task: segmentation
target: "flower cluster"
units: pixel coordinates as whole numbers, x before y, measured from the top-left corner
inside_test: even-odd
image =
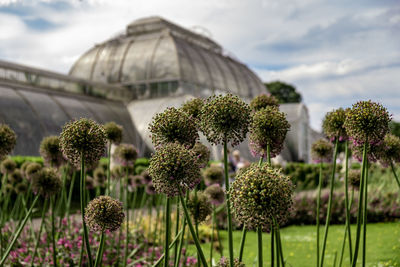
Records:
[[[117,124],[114,122],[109,122],[103,125],[106,137],[107,140],[112,143],[117,145],[121,143],[123,134],[123,128],[122,126]]]
[[[33,181],[31,180],[35,179],[35,176],[39,175],[43,167],[38,163],[34,163],[32,162],[28,164],[25,170],[25,175],[28,180]]]
[[[61,190],[62,186],[62,182],[56,170],[52,168],[44,168],[40,170],[40,172],[33,176],[32,183],[32,187],[35,194],[39,194],[46,198],[48,198],[56,194]]]
[[[349,109],[344,110],[343,108],[338,108],[340,109],[333,110],[332,112],[328,112],[323,120],[322,126],[324,134],[332,141],[336,140],[338,138],[339,141],[343,141],[348,139],[348,138],[344,124],[346,119],[346,115],[349,110]]]
[[[179,186],[184,190],[191,190],[200,182],[201,178],[200,169],[197,163],[197,161],[191,150],[187,150],[184,146],[177,143],[168,143],[157,149],[155,153],[150,160],[149,173],[153,180],[153,184],[157,192],[166,194],[169,197],[177,196],[179,193]]]
[[[214,184],[222,184],[224,177],[223,170],[221,167],[217,166],[210,166],[210,167],[204,170],[203,173],[203,177],[206,185],[208,186]]]
[[[392,163],[395,162],[400,162],[400,138],[396,136],[391,134],[387,134],[384,139],[382,145],[382,151],[381,155],[380,160],[383,165],[388,166]]]
[[[210,158],[210,151],[208,148],[208,147],[201,143],[197,143],[193,146],[192,150],[197,159],[198,165],[202,168],[206,167]]]
[[[0,159],[9,154],[14,148],[16,144],[16,138],[17,138],[15,133],[9,126],[4,124],[0,124]]]
[[[200,118],[201,111],[204,104],[204,100],[199,98],[195,98],[185,102],[182,106],[181,109],[190,116],[196,121],[198,122]]]
[[[359,170],[353,170],[353,169],[349,171],[348,176],[348,181],[350,185],[354,188],[359,188],[360,184],[361,171]]]
[[[114,199],[108,196],[101,196],[96,198],[89,202],[85,210],[85,221],[91,231],[98,232],[102,232],[108,230],[113,232],[119,229],[122,224],[125,217],[122,204],[119,200]]]
[[[209,215],[211,214],[212,210],[211,203],[208,197],[205,193],[201,191],[196,191],[198,192],[191,192],[189,196],[189,198],[186,204],[194,220],[198,223],[204,222]]]
[[[378,103],[373,102],[371,100],[367,101],[362,101],[358,102],[352,106],[352,109],[347,112],[347,116],[344,124],[346,131],[350,138],[356,146],[362,145],[366,142],[373,145],[380,143],[384,139],[385,135],[389,132],[389,122],[391,121],[391,117],[385,107]]]
[[[92,168],[96,166],[101,157],[104,153],[106,144],[106,136],[103,127],[90,119],[83,118],[68,123],[64,126],[60,136],[60,142],[61,150],[66,158],[77,168],[80,168],[81,160],[82,155],[85,164],[88,168]]]
[[[213,184],[209,186],[208,186],[204,192],[209,198],[212,205],[221,205],[225,200],[225,193],[222,187],[218,184]]]
[[[156,114],[153,118],[149,126],[149,130],[151,134],[151,138],[153,143],[156,147],[164,144],[169,143],[177,142],[183,145],[188,148],[192,148],[196,142],[199,138],[198,132],[195,120],[186,113],[181,110],[171,107],[173,108],[167,108],[164,112]]]
[[[200,128],[206,137],[208,141],[216,145],[221,144],[225,142],[229,143],[233,146],[240,144],[245,139],[250,122],[250,107],[238,97],[231,94],[221,95],[209,97],[203,107],[201,114]]]
[[[131,144],[119,144],[121,145],[117,146],[113,154],[113,159],[119,164],[125,167],[129,166],[133,166],[138,156],[138,152],[135,146]]]
[[[140,174],[142,175],[144,184],[147,184],[152,183],[152,179],[147,169],[145,170]]]
[[[143,176],[139,175],[133,175],[129,176],[129,181],[128,181],[132,188],[138,188],[144,185],[144,180]]]
[[[263,109],[269,106],[275,107],[279,107],[279,103],[278,101],[273,95],[269,94],[261,94],[253,99],[250,103],[250,107],[253,112],[255,112]]]
[[[106,182],[107,178],[106,174],[103,168],[99,167],[93,171],[93,179],[94,185],[100,187],[104,187]]]
[[[217,266],[218,267],[229,267],[230,265],[229,259],[223,256],[222,256]],[[246,266],[242,261],[241,263],[237,257],[236,259],[235,257],[233,266],[236,267],[244,267]]]
[[[250,167],[239,174],[233,183],[229,193],[231,197],[231,204],[237,220],[242,223],[246,223],[246,226],[252,228],[262,227],[264,229],[268,229],[273,223],[275,219],[278,224],[284,223],[288,219],[292,204],[292,198],[294,187],[289,178],[283,175],[279,170],[271,168],[267,163],[261,166],[253,163]]]
[[[275,157],[281,152],[286,135],[290,128],[290,124],[288,122],[284,113],[279,111],[276,107],[269,106],[265,108],[258,111],[253,114],[252,121],[250,128],[250,141],[249,145],[251,151],[254,156],[258,155],[263,157],[267,157],[267,147],[270,146],[270,156]]]
[[[330,162],[332,158],[333,150],[333,146],[330,142],[325,139],[319,139],[312,144],[311,149],[311,154],[313,161],[318,162],[316,163],[323,162]]]
[[[17,167],[16,162],[9,158],[7,158],[2,161],[0,166],[1,172],[1,173],[5,174],[8,173],[8,174],[13,172],[16,168]]]
[[[40,145],[40,149],[39,150],[40,154],[43,158],[46,165],[50,167],[58,167],[65,163],[65,160],[60,149],[60,140],[58,136],[50,136],[43,139]]]

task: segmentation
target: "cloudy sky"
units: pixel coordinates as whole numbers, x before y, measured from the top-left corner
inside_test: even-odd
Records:
[[[262,1],[250,0],[187,1],[183,0],[124,0],[72,0],[68,1],[38,0],[0,0],[0,59],[6,60],[66,73],[76,59],[93,45],[124,31],[126,25],[137,18],[158,15],[191,29],[195,28],[207,34],[256,72],[263,81],[281,80],[296,85],[309,109],[312,127],[320,130],[321,120],[326,112],[339,107],[347,107],[356,101],[371,99],[383,103],[393,115],[395,120],[400,120],[400,2],[396,0],[344,0],[328,1],[306,0],[266,0]]]

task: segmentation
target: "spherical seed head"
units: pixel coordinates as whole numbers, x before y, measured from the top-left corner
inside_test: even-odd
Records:
[[[111,170],[111,178],[115,180],[118,180],[126,176],[126,172],[125,167],[121,166],[117,165],[119,166],[114,166]]]
[[[113,159],[119,164],[125,167],[129,166],[133,166],[138,156],[138,152],[135,146],[131,144],[119,144],[121,145],[117,146],[113,154]]]
[[[133,175],[129,176],[129,183],[133,188],[137,188],[143,186],[144,184],[144,180],[143,176],[139,175]]]
[[[277,156],[281,151],[283,147],[284,142],[286,135],[290,128],[290,125],[286,119],[286,115],[273,106],[269,106],[265,108],[258,111],[253,114],[250,129],[250,141],[249,146],[253,156],[267,157],[267,150],[268,144],[270,147],[270,156],[273,157]]]
[[[200,118],[201,110],[204,104],[204,100],[199,98],[195,98],[185,102],[181,107],[182,111],[186,113],[191,117],[197,122],[201,119]]]
[[[147,169],[145,170],[141,173],[141,175],[143,178],[143,180],[144,184],[148,184],[152,183],[152,179]]]
[[[260,166],[257,164],[252,164],[248,169],[240,173],[232,184],[232,186],[229,192],[231,201],[231,205],[237,220],[242,223],[246,223],[247,227],[254,228],[261,227],[266,230],[272,224],[274,218],[278,224],[284,223],[289,215],[292,204],[293,186],[289,178],[285,176],[277,169],[272,168],[267,164]]]
[[[203,175],[204,179],[206,185],[209,186],[213,184],[222,184],[224,177],[223,170],[221,167],[217,166],[210,166],[203,171]]]
[[[351,186],[355,188],[359,188],[360,183],[361,171],[359,170],[349,170],[348,175],[348,181]]]
[[[94,188],[95,187],[95,183],[93,178],[90,176],[86,176],[85,183],[85,185],[86,189],[90,190]]]
[[[152,182],[146,185],[146,189],[145,189],[147,194],[150,195],[155,195],[156,193],[155,187],[154,186]]]
[[[149,126],[149,130],[151,134],[151,138],[153,143],[155,147],[168,143],[177,142],[183,145],[188,148],[192,148],[196,142],[199,138],[198,132],[195,120],[182,110],[178,109],[171,107],[173,108],[167,108],[164,112],[156,114],[153,118]]]
[[[208,148],[208,147],[201,143],[197,143],[193,146],[192,150],[194,154],[197,158],[198,164],[200,167],[200,168],[204,168],[207,165],[210,158],[210,151]]]
[[[60,192],[62,186],[62,182],[60,177],[56,170],[57,169],[44,167],[38,174],[33,176],[32,183],[32,187],[35,194],[39,194],[46,198],[48,198]]]
[[[60,138],[57,136],[50,136],[43,139],[40,145],[40,149],[39,150],[41,156],[43,157],[45,165],[51,167],[58,167],[65,163],[65,160],[61,151],[60,146]]]
[[[328,140],[324,139],[319,139],[312,144],[311,149],[311,154],[313,161],[318,162],[316,163],[323,162],[330,162],[332,158],[333,150],[333,146]]]
[[[391,117],[385,107],[378,103],[373,102],[370,100],[368,101],[360,101],[353,105],[351,110],[347,114],[347,116],[344,124],[347,133],[355,145],[362,145],[367,142],[370,144],[374,145],[381,142],[389,131],[389,122],[391,121]]]
[[[100,187],[104,187],[105,183],[107,179],[106,173],[102,167],[98,167],[93,171],[93,175],[94,183],[95,185]]]
[[[15,162],[11,159],[10,158],[6,158],[1,162],[1,166],[0,166],[2,174],[11,173],[15,170],[17,166]]]
[[[119,229],[123,222],[125,215],[123,211],[123,206],[121,202],[108,196],[101,196],[96,198],[89,202],[85,210],[85,221],[91,231],[98,232],[100,233],[107,230],[113,232]]]
[[[347,114],[350,110],[351,109],[346,109],[341,108],[337,109],[332,111],[333,112],[328,112],[323,120],[322,126],[324,134],[332,141],[334,141],[338,138],[339,141],[343,141],[348,139],[348,138],[344,124],[346,119]]]
[[[384,153],[384,148],[383,141],[372,146],[368,146],[366,147],[367,151],[367,157],[369,162],[376,162],[383,157]],[[351,149],[352,153],[352,157],[356,159],[360,162],[362,162],[363,152],[363,150],[364,146],[360,146],[352,144]]]
[[[106,139],[110,142],[117,145],[121,143],[123,134],[123,128],[122,126],[117,124],[114,122],[109,122],[103,125],[104,128],[106,136]]]
[[[9,184],[5,184],[4,188],[4,192],[7,194],[11,194],[11,193],[15,192],[14,186],[13,185],[8,183]]]
[[[90,119],[83,118],[78,120],[67,123],[63,128],[60,138],[60,143],[62,154],[78,169],[80,169],[81,159],[81,154],[83,154],[84,163],[86,168],[92,168],[96,166],[101,157],[105,153],[106,139],[105,131],[102,126]]]
[[[0,124],[0,159],[7,155],[11,153],[11,152],[14,148],[16,144],[16,135],[14,131],[7,125],[3,124]]]
[[[208,186],[204,192],[209,198],[212,205],[221,205],[225,200],[225,193],[222,187],[218,184],[213,184],[209,186]]]
[[[208,197],[209,196],[203,193],[205,192],[199,191],[195,192],[191,192],[189,196],[189,198],[186,204],[194,220],[195,220],[199,223],[204,222],[209,215],[211,214],[212,210],[211,203]]]
[[[16,184],[17,184],[23,181],[23,177],[22,173],[19,169],[15,169],[9,176],[8,178],[11,183]]]
[[[263,109],[267,107],[279,107],[279,103],[278,101],[273,95],[269,94],[261,94],[253,99],[250,103],[250,107],[253,112],[255,112]]]
[[[202,131],[207,138],[208,141],[214,144],[223,144],[225,141],[233,146],[240,144],[246,137],[246,136],[250,122],[250,107],[238,97],[231,94],[224,95],[212,96],[208,98],[202,109],[200,127]]]
[[[26,175],[26,170],[29,164],[33,162],[29,161],[24,161],[21,165],[20,169],[22,173],[22,175],[26,178],[27,178]]]
[[[218,263],[217,267],[229,267],[230,265],[229,259],[223,256],[220,259],[219,263]],[[240,262],[238,258],[235,258],[234,261],[234,267],[245,267],[246,265],[242,262]]]
[[[387,134],[384,139],[383,143],[382,144],[382,152],[380,156],[380,161],[384,166],[388,166],[392,163],[400,162],[400,138],[396,136],[391,134]]]
[[[27,179],[32,181],[35,177],[36,176],[39,174],[43,167],[38,163],[35,163],[31,162],[31,163],[27,165],[25,172],[26,177]]]
[[[177,196],[179,193],[178,186],[182,187],[182,191],[191,190],[200,182],[201,178],[200,169],[197,163],[196,157],[194,156],[192,151],[185,148],[184,146],[177,143],[169,143],[158,148],[150,160],[150,164],[148,169],[150,175],[153,179],[153,184],[157,192],[166,194],[169,197]]]
[[[21,182],[17,184],[16,184],[14,189],[16,194],[23,194],[27,192],[28,190],[28,186],[25,182]]]

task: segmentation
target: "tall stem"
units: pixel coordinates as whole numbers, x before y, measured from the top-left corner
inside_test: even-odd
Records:
[[[316,242],[317,242],[316,246],[317,250],[316,249],[317,263],[317,267],[319,267],[320,253],[320,207],[321,193],[323,176],[322,173],[322,160],[319,164],[319,175],[318,194],[317,198],[316,217],[316,225],[317,235]]]
[[[321,267],[323,267],[325,252],[327,239],[331,216],[331,212],[333,195],[334,185],[334,181],[336,169],[336,162],[338,147],[338,137],[335,142],[332,171],[331,175],[330,184],[330,191],[328,203],[327,217],[326,219],[324,235],[322,250],[321,259]]]
[[[37,251],[38,246],[40,241],[40,237],[43,229],[45,216],[47,209],[48,201],[46,198],[44,201],[41,218],[41,221],[37,238],[36,240],[34,249],[30,265],[33,266],[34,261]]]
[[[182,234],[179,241],[178,255],[174,266],[177,267],[181,266],[180,265],[181,253],[183,247],[185,232],[187,223],[186,218],[184,215],[182,229]],[[186,202],[187,200],[189,195],[187,191],[186,198]],[[179,198],[178,199],[179,201]]]
[[[229,252],[229,257],[230,267],[234,267],[233,243],[232,222],[231,209],[230,204],[229,183],[228,164],[227,143],[226,139],[225,138],[224,145],[224,163],[225,179],[226,199],[227,212],[228,228],[228,232]]]
[[[244,224],[243,227],[242,231],[242,235],[240,245],[239,258],[239,262],[241,262],[243,258],[244,247],[245,243],[246,235],[247,235],[246,224]]]
[[[171,207],[170,203],[170,199],[171,198],[167,197],[165,207],[165,235],[164,254],[164,267],[168,267],[169,265],[169,251],[170,233],[170,221],[171,223],[170,211]]]
[[[126,216],[125,235],[125,242],[124,255],[123,266],[126,266],[127,264],[128,249],[129,241],[129,224],[130,220],[129,216],[130,212],[129,210],[128,191],[128,178],[129,172],[128,167],[126,167],[125,172],[125,184],[124,197],[124,201],[126,209]],[[135,203],[132,204],[135,205]]]
[[[275,266],[274,262],[275,264],[275,250],[274,246],[275,248],[274,242],[275,244],[275,231],[273,225],[270,226],[271,234],[270,246],[271,252],[270,250],[271,256],[271,267],[274,267]]]
[[[85,222],[84,215],[85,217],[86,196],[86,192],[85,188],[86,184],[85,179],[85,171],[84,156],[82,152],[81,154],[81,161],[80,182],[80,205],[82,218],[83,232],[83,239],[86,246],[86,248],[88,259],[89,267],[93,267],[93,263],[91,254],[91,250],[89,241],[88,230]]]
[[[187,223],[189,227],[190,232],[195,243],[197,251],[200,257],[201,261],[204,266],[204,267],[208,267],[207,261],[205,257],[199,241],[196,235],[195,230],[191,221],[191,219],[185,202],[182,195],[182,191],[179,185],[178,186],[179,192],[179,196],[184,212]]]
[[[359,201],[357,219],[357,227],[356,234],[355,247],[353,259],[351,267],[356,267],[358,255],[359,245],[361,233],[361,229],[362,213],[363,209],[364,185],[364,178],[366,169],[367,159],[367,144],[365,141],[363,148],[362,169],[360,180],[359,197]]]
[[[32,213],[34,207],[39,198],[39,195],[36,195],[28,212],[22,222],[19,226],[10,244],[4,254],[0,262],[0,267],[3,267],[6,260],[11,251],[12,248],[19,237],[25,225]]]
[[[362,262],[362,266],[365,267],[366,263],[366,249],[367,229],[367,217],[368,197],[368,178],[369,174],[368,170],[369,168],[369,164],[367,160],[366,165],[364,186],[364,193],[363,220],[363,247]]]
[[[215,205],[213,205],[212,210],[213,208],[212,213],[212,230],[211,234],[210,251],[210,266],[212,266],[213,253],[214,241],[214,236],[215,220]]]
[[[57,259],[56,255],[57,255],[56,247],[56,243],[55,238],[56,240],[55,227],[55,210],[56,212],[55,196],[52,196],[51,199],[51,204],[52,208],[51,215],[51,223],[52,231],[51,229],[52,234],[52,238],[53,256],[53,266],[57,267]]]
[[[391,163],[391,168],[397,183],[399,187],[400,190],[400,182],[397,174],[394,167],[393,161],[391,161],[390,165]]]
[[[111,190],[111,184],[110,179],[111,173],[110,169],[111,155],[111,141],[109,141],[108,144],[107,155],[108,159],[107,164],[107,190],[106,195],[108,195],[109,197]]]
[[[101,263],[103,254],[104,242],[104,238],[105,236],[104,231],[102,231],[100,241],[99,248],[98,248],[96,257],[94,267],[102,266],[101,265]]]
[[[175,233],[175,237],[178,233],[179,229],[180,215],[179,204],[179,200],[180,199],[176,198],[176,216]],[[174,267],[176,264],[178,255],[178,242],[175,242],[174,249]]]
[[[350,217],[350,209],[349,200],[348,181],[348,142],[346,139],[345,146],[345,199],[346,219],[346,227],[349,244],[349,248],[350,262],[352,261],[352,243],[351,236]],[[346,234],[344,238],[345,240],[346,238]]]
[[[259,226],[257,228],[257,232],[258,248],[258,267],[262,267],[263,265],[263,260],[262,243],[262,228],[263,227]]]

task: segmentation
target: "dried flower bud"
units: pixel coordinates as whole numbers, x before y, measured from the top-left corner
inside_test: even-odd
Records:
[[[113,154],[113,159],[119,164],[125,167],[128,166],[133,166],[138,156],[138,152],[135,146],[131,144],[119,144],[121,145],[117,146]]]
[[[208,98],[202,109],[200,127],[202,131],[207,138],[208,141],[216,145],[219,144],[223,144],[225,141],[233,146],[240,144],[246,137],[246,136],[250,122],[250,107],[238,97],[231,94],[224,95],[212,96]]]
[[[14,148],[16,144],[16,138],[17,138],[15,133],[8,125],[4,124],[0,124],[0,159],[7,155],[11,153],[11,152]]]
[[[221,167],[217,166],[210,166],[203,171],[203,175],[204,179],[206,185],[209,186],[213,184],[222,184],[224,177],[223,170]]]
[[[151,134],[151,138],[153,143],[156,147],[164,144],[169,143],[177,142],[183,145],[188,148],[192,148],[196,142],[199,138],[198,132],[195,120],[186,113],[181,110],[174,108],[167,108],[163,113],[159,113],[154,116],[149,126],[149,130]]]
[[[58,167],[65,163],[65,160],[60,149],[60,140],[58,136],[50,136],[43,139],[40,145],[40,149],[39,150],[40,154],[43,158],[46,166],[53,167]]]
[[[212,205],[221,205],[225,200],[225,193],[222,187],[218,184],[213,184],[209,186],[208,186],[204,192],[209,198]]]
[[[338,138],[339,141],[343,141],[348,139],[348,138],[344,124],[346,119],[347,111],[348,113],[350,109],[346,109],[345,111],[342,107],[338,109],[331,111],[333,112],[328,112],[323,120],[322,126],[324,134],[332,141],[334,141]]]
[[[101,196],[96,198],[89,202],[85,210],[85,221],[91,231],[98,232],[103,232],[107,230],[113,232],[119,229],[123,222],[125,216],[123,210],[123,206],[121,202],[108,196]]]
[[[212,210],[211,203],[209,199],[208,200],[208,196],[201,191],[196,191],[198,192],[191,192],[189,196],[189,198],[186,204],[194,220],[200,223],[205,221],[207,217],[211,214]]]
[[[97,166],[98,162],[105,151],[106,141],[106,136],[102,126],[90,119],[83,118],[78,120],[70,122],[64,125],[60,138],[60,144],[63,154],[76,168],[80,169],[81,159],[82,154],[86,168],[93,168]]]
[[[210,151],[208,148],[208,147],[201,143],[196,143],[192,149],[193,152],[196,157],[197,157],[198,165],[202,168],[206,167],[210,158]]]
[[[114,122],[109,122],[103,125],[104,128],[106,136],[106,139],[110,142],[117,145],[121,143],[123,134],[123,128],[122,126],[117,124]]]
[[[8,173],[8,174],[13,172],[16,168],[17,166],[14,160],[13,160],[9,158],[5,158],[1,163],[1,167],[0,165],[1,171],[4,174]]]
[[[325,139],[319,139],[312,144],[311,151],[312,160],[318,163],[321,162],[330,162],[332,158],[333,150],[333,146],[330,142]]]
[[[62,182],[60,177],[55,169],[51,168],[46,168],[45,166],[38,174],[33,176],[32,179],[32,187],[35,194],[39,194],[46,198],[48,198],[60,192],[62,186]]]
[[[256,112],[261,110],[267,107],[274,107],[278,108],[279,107],[279,103],[278,101],[273,95],[269,94],[261,94],[253,99],[250,103],[250,107],[253,112]]]

